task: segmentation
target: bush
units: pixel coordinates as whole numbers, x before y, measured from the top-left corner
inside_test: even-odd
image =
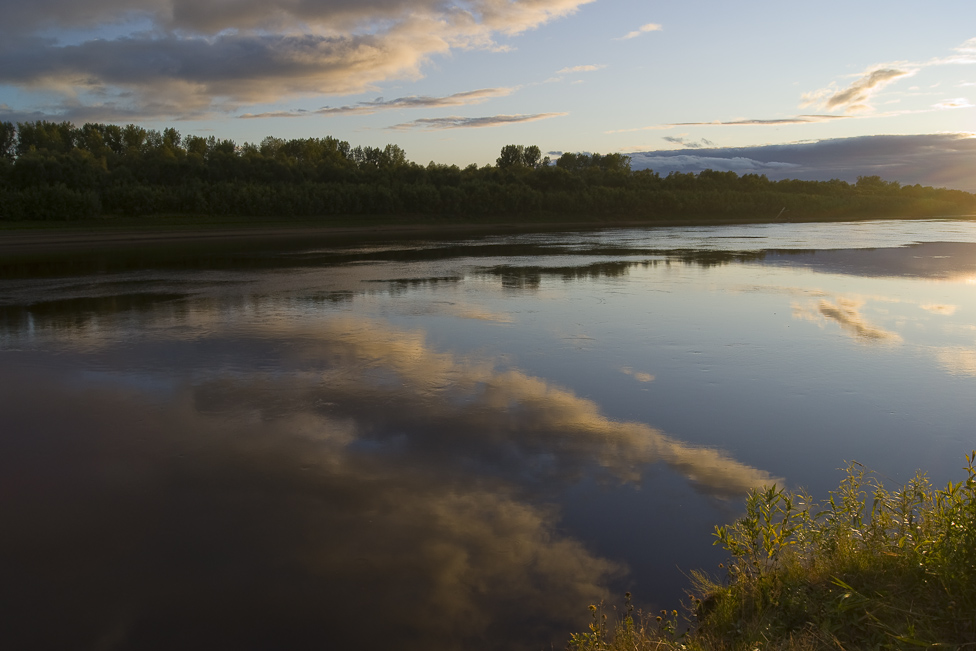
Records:
[[[682,636],[635,626],[631,614],[612,625],[602,624],[587,634],[574,635],[569,645],[574,649],[674,648],[720,650],[844,648],[848,649],[976,646],[976,451],[966,457],[966,478],[935,491],[921,472],[900,489],[890,491],[876,475],[855,462],[848,465],[846,477],[821,505],[802,492],[794,493],[774,486],[752,491],[746,500],[746,514],[731,525],[716,528],[716,542],[731,553],[727,580],[719,582],[698,571],[693,574],[695,585],[691,603],[696,626]],[[641,630],[646,646],[616,643],[617,637],[628,639]]]
[[[56,221],[94,218],[100,215],[102,208],[98,194],[94,191],[72,190],[60,183],[49,187],[38,186],[20,190],[0,190],[0,220],[10,221],[37,220]]]

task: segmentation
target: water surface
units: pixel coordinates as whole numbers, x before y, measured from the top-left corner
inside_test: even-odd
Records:
[[[444,240],[373,239],[150,247],[79,254],[8,256],[0,268],[0,637],[16,648],[384,648],[429,649],[562,648],[569,632],[586,628],[588,604],[630,590],[645,609],[677,607],[691,569],[717,570],[723,554],[711,545],[711,528],[736,516],[748,487],[775,482],[824,494],[836,485],[846,459],[860,461],[899,483],[921,467],[938,483],[959,478],[963,455],[976,445],[976,223],[963,220],[586,231]]]

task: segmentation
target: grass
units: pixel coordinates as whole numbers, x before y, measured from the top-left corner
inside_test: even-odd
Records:
[[[588,632],[573,635],[568,646],[573,651],[673,649],[714,650],[976,648],[976,451],[966,457],[965,479],[936,490],[921,472],[905,485],[889,491],[877,475],[855,462],[848,465],[846,477],[826,501],[817,504],[804,492],[793,493],[774,486],[752,491],[746,501],[746,514],[731,525],[715,528],[716,541],[730,553],[727,578],[721,582],[700,572],[692,573],[694,585],[688,607],[690,630],[679,632],[676,610],[653,618],[632,609],[628,593],[623,612],[591,605],[594,619]]]

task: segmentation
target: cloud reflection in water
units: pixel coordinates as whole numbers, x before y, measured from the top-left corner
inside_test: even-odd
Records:
[[[897,344],[902,342],[902,337],[897,333],[879,327],[869,322],[860,311],[865,303],[863,298],[838,296],[832,301],[825,298],[818,301],[815,307],[793,303],[792,307],[794,318],[818,322],[831,321],[839,325],[842,331],[859,341],[865,343]]]
[[[595,404],[537,377],[481,359],[434,351],[423,334],[353,317],[312,316],[283,323],[257,318],[241,325],[203,300],[201,309],[143,315],[143,340],[100,339],[93,349],[81,330],[48,330],[45,335],[68,345],[58,356],[42,349],[12,354],[0,374],[0,430],[15,433],[0,441],[0,471],[9,500],[0,506],[7,530],[0,547],[6,586],[0,593],[9,623],[7,639],[50,647],[88,645],[122,648],[186,648],[300,646],[325,639],[354,648],[462,648],[511,648],[511,639],[546,644],[554,632],[578,628],[587,603],[607,596],[608,580],[624,572],[622,565],[595,555],[559,529],[559,512],[550,504],[554,487],[593,472],[622,481],[638,481],[651,463],[663,461],[711,496],[732,497],[771,478],[714,450],[690,447],[644,424],[612,421]],[[62,356],[84,359],[96,352],[104,362],[96,383]],[[254,350],[278,351],[276,360],[256,362]],[[61,623],[42,629],[37,614]],[[153,387],[169,384],[164,400]],[[135,383],[130,367],[149,380]]]

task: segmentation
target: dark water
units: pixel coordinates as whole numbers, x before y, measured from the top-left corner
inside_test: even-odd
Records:
[[[2,648],[183,649],[524,649],[562,648],[570,631],[586,629],[588,604],[630,591],[644,609],[677,608],[691,569],[717,571],[723,552],[710,544],[713,526],[735,518],[747,488],[773,480],[823,496],[836,485],[845,460],[858,460],[900,483],[921,467],[937,484],[960,478],[963,455],[976,445],[976,222],[927,221],[631,230],[488,237],[462,241],[336,240],[158,247],[5,257],[0,263],[0,640]]]

